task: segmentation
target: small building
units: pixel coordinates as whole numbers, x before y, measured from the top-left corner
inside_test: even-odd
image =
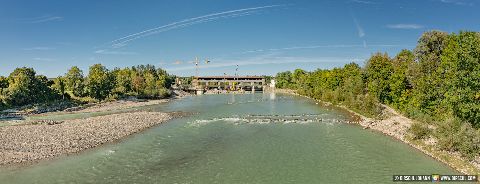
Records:
[[[275,88],[276,84],[275,80],[273,79],[271,79],[269,86],[271,88]]]

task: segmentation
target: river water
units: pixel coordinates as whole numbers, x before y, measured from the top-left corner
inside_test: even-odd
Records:
[[[129,137],[121,141],[82,152],[78,154],[41,162],[31,166],[0,168],[0,183],[209,183],[378,183],[392,183],[392,174],[459,174],[447,166],[398,141],[371,130],[364,130],[358,126],[343,123],[351,117],[341,110],[328,108],[318,105],[312,100],[301,97],[277,94],[259,93],[240,95],[208,95],[189,97],[164,104],[146,107],[142,110],[157,111],[178,111],[197,112],[191,116],[173,120]]]

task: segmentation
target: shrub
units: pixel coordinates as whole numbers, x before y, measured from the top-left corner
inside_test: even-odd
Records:
[[[423,123],[418,122],[414,122],[416,123],[413,123],[409,129],[409,130],[413,135],[413,139],[423,139],[428,138],[431,133],[431,129],[429,129],[427,125]]]
[[[472,160],[480,154],[480,132],[471,126],[471,124],[463,122],[458,119],[450,119],[440,124],[436,131],[436,135],[438,139],[438,145],[440,149],[451,151],[458,151],[465,157]]]

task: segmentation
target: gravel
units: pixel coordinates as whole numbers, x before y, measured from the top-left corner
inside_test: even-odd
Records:
[[[165,122],[173,117],[178,117],[180,114],[173,114],[158,112],[132,112],[130,113],[114,114],[110,115],[81,119],[69,120],[58,122],[51,121],[27,125],[10,126],[0,127],[0,165],[5,165],[32,162],[55,157],[61,155],[74,153],[110,142],[114,141],[158,124]]]

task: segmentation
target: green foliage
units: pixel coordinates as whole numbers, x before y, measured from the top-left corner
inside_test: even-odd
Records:
[[[70,68],[66,74],[65,73],[64,79],[66,91],[69,91],[74,95],[78,97],[86,96],[85,95],[85,89],[83,72],[77,66],[73,66],[71,69]]]
[[[4,109],[5,107],[6,109],[6,105],[4,101],[6,93],[6,87],[7,89],[9,85],[8,83],[8,79],[6,77],[2,76],[0,76],[0,110]]]
[[[413,135],[413,139],[424,139],[429,137],[432,131],[428,127],[428,125],[418,122],[416,122],[412,124],[409,130]]]
[[[2,89],[7,88],[8,88],[9,85],[8,80],[6,77],[2,76],[0,76],[0,89],[4,90]]]
[[[450,34],[446,42],[446,45],[441,58],[440,70],[443,74],[444,89],[441,90],[444,95],[444,100],[442,101],[442,105],[452,111],[454,115],[464,121],[470,122],[474,126],[478,128],[480,127],[480,49],[480,34],[473,32],[460,32],[460,34]]]
[[[390,78],[389,85],[390,92],[389,96],[390,100],[390,104],[397,109],[404,111],[408,108],[410,102],[412,97],[412,84],[411,80],[413,80],[410,68],[414,66],[414,56],[412,52],[408,50],[403,50],[392,60],[393,68],[393,73]]]
[[[389,58],[387,54],[383,54],[377,53],[370,58],[367,62],[366,67],[366,84],[368,89],[368,93],[376,97],[380,102],[384,103],[388,103],[392,101],[391,94],[391,89],[390,80],[394,71],[392,62],[390,58]]]
[[[59,94],[62,96],[62,99],[65,99],[66,88],[65,79],[62,77],[58,77],[53,80],[54,84],[52,85],[52,89],[53,89]]]
[[[422,112],[431,116],[433,116],[441,112],[436,111],[443,99],[444,89],[445,89],[443,72],[439,68],[441,61],[440,59],[444,49],[448,35],[447,33],[438,31],[425,32],[422,36],[421,36],[415,49],[415,56],[418,63],[416,66],[414,76],[415,80],[413,81],[415,90],[413,92],[413,105]]]
[[[173,76],[169,75],[166,71],[160,68],[156,68],[152,65],[140,65],[135,67],[120,69],[117,68],[110,72],[107,68],[100,64],[96,64],[91,66],[87,77],[84,77],[82,70],[75,66],[70,69],[64,76],[60,76],[52,80],[48,80],[45,76],[37,75],[32,68],[18,68],[10,74],[8,78],[0,76],[0,109],[37,103],[45,103],[63,99],[72,97],[79,102],[97,102],[102,100],[111,99],[122,98],[126,96],[134,96],[142,98],[164,98],[171,95],[168,89],[173,82]]]
[[[365,67],[361,68],[355,64],[348,64],[341,68],[308,72],[298,69],[291,73],[290,71],[278,73],[276,77],[277,87],[282,88],[296,89],[298,93],[322,100],[344,105],[352,109],[373,117],[377,116],[381,111],[380,102],[390,105],[403,113],[427,123],[442,122],[436,134],[441,149],[458,151],[468,158],[472,158],[479,154],[480,133],[475,129],[480,128],[480,33],[463,31],[457,34],[449,34],[438,31],[432,31],[422,34],[414,51],[403,50],[391,60],[386,54],[377,53],[371,56],[368,60]],[[414,124],[410,130],[414,135],[416,139],[422,139],[430,134],[429,130],[426,125]]]
[[[276,80],[276,87],[279,88],[291,88],[292,82],[292,75],[290,71],[285,71],[287,72],[281,72],[277,74],[275,78]]]
[[[168,74],[165,70],[158,68],[152,65],[141,65],[130,68],[119,69],[117,68],[111,72],[115,79],[115,86],[113,90],[113,94],[117,97],[120,97],[128,95],[134,95],[138,97],[145,98],[163,98],[169,96],[168,89],[173,82],[173,76],[168,75]]]
[[[440,124],[436,131],[436,135],[438,139],[438,145],[440,149],[451,151],[458,151],[464,156],[470,159],[472,159],[480,153],[480,134],[479,130],[474,129],[470,124],[462,123],[462,121],[458,119],[448,119]]]
[[[109,96],[114,86],[114,78],[104,66],[100,64],[96,64],[90,67],[88,76],[86,81],[87,93],[90,97],[97,99],[102,100]]]
[[[132,72],[129,68],[121,69],[116,68],[113,72],[113,74],[115,77],[116,84],[114,90],[112,91],[116,94],[123,95],[121,94],[126,94],[131,91],[132,91]]]
[[[7,89],[7,93],[4,100],[7,105],[14,106],[45,102],[53,100],[58,97],[58,94],[54,93],[54,91],[48,87],[49,83],[48,79],[44,76],[36,76],[34,70],[31,68],[22,67],[24,68],[18,68],[8,76],[9,85]]]

